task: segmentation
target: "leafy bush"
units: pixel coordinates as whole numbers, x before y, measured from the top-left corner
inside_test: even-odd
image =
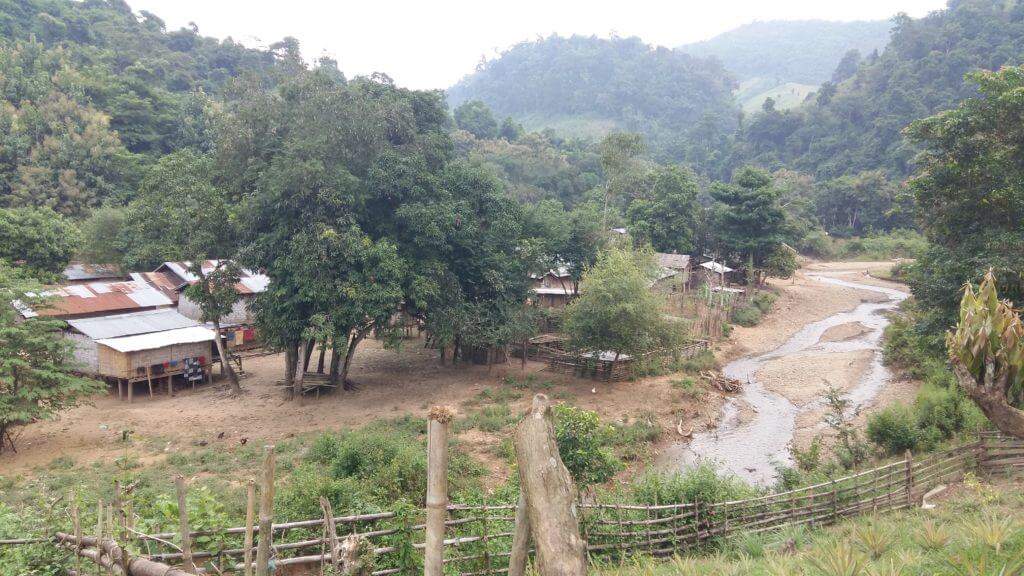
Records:
[[[800,252],[818,258],[829,259],[835,256],[836,250],[835,243],[825,230],[815,230],[805,235],[800,245]]]
[[[590,411],[560,403],[555,408],[555,418],[556,440],[562,460],[577,484],[583,485],[603,483],[610,480],[623,466],[610,449],[604,446],[610,433],[614,432],[614,428],[602,425],[595,411]]]
[[[5,546],[0,553],[0,574],[52,576],[63,575],[70,565],[67,559],[67,554],[51,543],[45,543],[16,546]],[[36,510],[27,509],[17,509],[0,502],[0,539],[51,536],[56,529],[66,529],[66,520],[45,517]],[[53,512],[52,507],[44,505],[41,509]]]
[[[757,306],[746,306],[748,307],[739,308],[734,311],[732,315],[732,321],[741,326],[749,327],[754,326],[760,322],[762,317],[762,312]]]
[[[678,366],[680,371],[693,374],[703,371],[716,369],[718,365],[713,353],[709,350],[705,350],[693,356],[682,360]]]
[[[752,304],[763,313],[767,313],[773,304],[777,299],[777,295],[772,292],[760,292],[754,296],[752,300]]]
[[[634,501],[649,504],[673,502],[678,503],[698,501],[704,503],[710,503],[741,499],[755,495],[755,489],[734,476],[728,475],[720,475],[713,465],[705,462],[682,473],[670,474],[661,472],[648,474],[634,481],[632,487]]]
[[[896,404],[885,408],[875,413],[869,418],[867,426],[867,435],[870,440],[881,447],[889,454],[899,454],[916,447],[920,439],[920,433],[914,412],[910,407]]]

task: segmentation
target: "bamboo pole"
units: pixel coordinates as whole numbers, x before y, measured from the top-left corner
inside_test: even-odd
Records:
[[[447,514],[448,496],[447,476],[448,472],[448,429],[453,416],[451,408],[436,406],[431,409],[428,418],[428,458],[426,508],[426,526],[424,568],[424,576],[443,576],[443,562],[445,523]]]
[[[80,554],[81,546],[80,544],[82,535],[78,503],[73,494],[71,496],[71,509],[74,533],[76,541],[75,568],[76,573],[80,575],[82,574],[81,565],[81,558]]]
[[[516,509],[513,540],[509,563],[508,576],[524,576],[526,572],[531,534],[526,502],[525,491],[521,491]]]
[[[905,453],[905,471],[906,493],[907,505],[912,507],[913,503],[913,461],[912,452],[908,449]]]
[[[189,530],[186,491],[184,476],[179,474],[175,479],[175,483],[177,494],[179,521],[181,538],[182,558],[183,569],[187,572],[195,572],[195,566],[192,559],[191,540]]]
[[[102,499],[98,499],[97,504],[97,530],[96,534],[97,542],[101,541],[103,536],[103,527],[104,507]],[[97,560],[97,574],[98,576],[102,574],[102,569]]]
[[[253,570],[252,561],[253,528],[255,517],[255,479],[249,479],[247,485],[247,499],[245,533],[243,546],[244,568],[244,576],[252,576]]]
[[[531,411],[518,426],[515,432],[514,443],[519,469],[521,489],[525,492],[527,512],[532,535],[535,544],[538,569],[541,574],[548,575],[582,576],[587,573],[586,545],[579,534],[578,517],[575,504],[575,488],[571,477],[561,460],[555,438],[553,414],[548,398],[542,394],[536,394]]]
[[[269,576],[270,547],[272,536],[272,511],[274,487],[274,445],[268,445],[264,447],[265,454],[263,472],[263,482],[261,488],[261,498],[259,516],[260,539],[258,544],[255,576]],[[302,362],[297,362],[300,368]]]

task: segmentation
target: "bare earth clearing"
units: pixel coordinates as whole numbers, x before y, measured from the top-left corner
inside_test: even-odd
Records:
[[[543,371],[544,365],[530,362],[523,372],[517,359],[489,370],[481,366],[440,366],[436,353],[423,348],[422,340],[407,340],[399,352],[385,350],[377,341],[368,341],[359,348],[351,376],[359,390],[307,398],[302,404],[286,401],[274,382],[282,378],[283,356],[275,355],[246,360],[243,397],[229,398],[222,384],[181,391],[173,399],[159,394],[152,401],[139,388],[134,405],[119,401],[115,396],[95,397],[93,405],[72,410],[57,420],[28,426],[18,440],[19,453],[0,455],[0,475],[22,475],[63,455],[80,464],[118,457],[124,448],[117,443],[121,430],[135,430],[135,439],[152,451],[150,455],[140,454],[144,462],[160,458],[166,453],[191,450],[202,441],[232,446],[243,438],[258,444],[317,431],[342,429],[408,414],[424,416],[432,404],[448,404],[464,414],[474,410],[474,401],[485,390],[502,388],[505,375],[522,381],[529,376],[549,395],[598,412],[605,420],[621,422],[650,417],[662,428],[661,446],[680,440],[675,431],[677,422],[700,429],[717,418],[724,397],[713,390],[697,401],[671,385],[678,375],[609,384],[566,377]],[[871,300],[878,295],[808,280],[801,272],[795,279],[774,282],[781,296],[759,327],[735,329],[731,338],[715,352],[721,361],[773,348],[808,323]],[[840,387],[859,378],[861,363],[855,353],[841,362],[800,357],[786,358],[765,369],[764,382],[796,401],[819,394],[823,377]],[[460,434],[461,445],[482,459],[493,471],[488,483],[500,483],[509,471],[493,449],[503,437],[473,429]],[[864,271],[884,267],[887,263],[814,263],[803,272],[849,273],[858,282],[898,286],[865,276]],[[884,390],[876,405],[911,397],[915,387],[911,383],[895,382]],[[531,391],[523,390],[519,398],[510,400],[512,411],[525,412]],[[856,326],[832,332],[829,337],[840,340],[857,336]],[[799,426],[798,441],[815,433],[812,422]]]

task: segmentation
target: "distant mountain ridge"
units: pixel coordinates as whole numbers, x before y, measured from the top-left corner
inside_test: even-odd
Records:
[[[718,58],[726,69],[741,81],[759,78],[774,79],[778,85],[786,82],[817,85],[829,80],[837,65],[847,51],[857,49],[865,57],[875,50],[881,51],[888,42],[893,23],[885,20],[842,22],[818,20],[777,20],[752,22],[704,41],[680,46],[677,50],[696,56]]]

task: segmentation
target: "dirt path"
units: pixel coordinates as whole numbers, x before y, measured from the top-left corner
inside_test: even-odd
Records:
[[[829,385],[843,392],[855,404],[859,416],[877,406],[914,395],[915,385],[891,379],[880,360],[880,338],[887,321],[883,315],[905,297],[905,287],[873,278],[865,274],[886,264],[880,263],[817,263],[806,266],[792,281],[777,283],[782,295],[764,323],[749,329],[737,329],[730,344],[722,349],[726,374],[748,383],[740,400],[725,405],[718,428],[696,436],[691,443],[668,446],[659,459],[659,465],[668,468],[691,465],[701,459],[713,459],[729,471],[754,482],[771,483],[775,465],[788,463],[790,441],[802,448],[824,430],[821,424],[826,409],[821,396]]]

